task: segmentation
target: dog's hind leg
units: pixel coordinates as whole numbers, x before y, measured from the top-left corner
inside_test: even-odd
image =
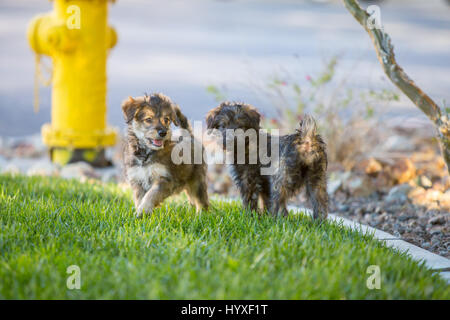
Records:
[[[258,211],[258,204],[259,194],[256,190],[248,188],[242,187],[240,189],[240,193],[243,203],[244,208],[253,211]]]
[[[192,205],[196,207],[196,211],[198,212],[203,209],[203,210],[207,210],[209,206],[209,202],[208,198],[207,189],[206,183],[202,182],[196,182],[192,185],[187,188],[186,191],[191,204]]]
[[[313,208],[313,219],[325,220],[327,218],[328,210],[328,196],[326,188],[326,182],[325,178],[311,181],[306,184],[306,192],[309,199]]]
[[[288,211],[286,205],[286,200],[282,198],[279,198],[277,196],[275,196],[272,200],[271,210],[270,211],[274,216],[281,215],[286,217],[287,215],[288,217]],[[277,197],[279,199],[277,200],[273,199]]]
[[[287,203],[288,196],[285,189],[282,184],[283,183],[282,179],[277,181],[273,181],[272,188],[270,196],[270,211],[272,215],[276,216],[280,214],[284,216],[288,216],[288,211],[286,207]]]
[[[203,182],[201,183],[200,183],[198,187],[196,196],[197,198],[198,206],[199,206],[197,210],[201,209],[206,210],[208,210],[209,204],[208,196],[207,191],[207,187],[205,183]]]
[[[154,208],[155,208],[168,197],[173,193],[173,189],[170,183],[165,182],[164,180],[154,182],[152,186],[146,193],[142,199],[137,209],[136,215],[139,219],[144,214],[151,214]]]
[[[265,183],[262,184],[262,189],[260,193],[260,197],[262,201],[262,208],[261,213],[265,213],[269,211],[270,211],[271,203],[271,198],[270,183],[265,182],[267,183],[263,184]]]

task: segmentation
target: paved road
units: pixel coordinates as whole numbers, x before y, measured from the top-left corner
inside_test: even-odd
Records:
[[[202,119],[207,111],[215,105],[214,98],[204,90],[210,84],[226,86],[229,98],[248,101],[262,108],[266,114],[271,112],[271,105],[254,94],[248,84],[257,81],[264,82],[272,73],[285,69],[303,84],[306,75],[312,74],[323,67],[323,60],[337,54],[341,56],[338,74],[352,73],[350,87],[391,87],[390,83],[382,80],[382,73],[368,36],[343,7],[340,1],[317,3],[309,1],[215,1],[211,0],[185,1],[155,1],[119,0],[110,9],[110,22],[119,32],[119,43],[112,52],[108,63],[109,81],[108,86],[109,120],[113,125],[122,126],[120,103],[124,97],[155,91],[164,92],[178,102],[191,119]],[[381,3],[382,22],[394,41],[399,62],[413,79],[438,101],[450,100],[450,7],[441,0],[388,0]],[[27,44],[25,34],[27,24],[35,14],[50,10],[51,1],[0,0],[0,135],[23,135],[38,132],[41,124],[50,120],[50,92],[48,88],[41,89],[41,111],[36,115],[32,110],[33,92],[34,57]],[[402,104],[408,116],[421,115],[405,99]]]

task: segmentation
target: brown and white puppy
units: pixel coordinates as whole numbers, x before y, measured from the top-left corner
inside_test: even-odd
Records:
[[[138,97],[134,98],[130,97],[122,104],[123,115],[128,126],[126,146],[124,156],[124,164],[126,176],[133,190],[136,215],[140,218],[144,213],[151,214],[153,209],[159,205],[165,198],[185,190],[190,200],[191,204],[195,206],[197,210],[208,208],[208,200],[206,180],[206,163],[196,164],[185,163],[175,164],[172,158],[172,151],[178,143],[187,143],[184,139],[176,141],[171,140],[172,134],[171,123],[185,130],[191,139],[189,144],[193,153],[194,147],[192,131],[188,121],[177,106],[166,96],[158,92],[149,96]]]
[[[252,106],[244,103],[224,102],[215,108],[209,111],[206,117],[207,128],[219,130],[223,138],[222,145],[225,151],[233,153],[233,162],[230,166],[230,173],[235,184],[238,188],[245,208],[254,211],[258,211],[258,202],[261,200],[264,210],[268,210],[270,205],[270,176],[265,175],[261,175],[261,164],[257,147],[259,142],[260,118],[259,112]],[[242,129],[243,131],[252,130],[256,131],[256,137],[250,146],[249,139],[245,139],[245,163],[242,164],[238,163],[238,152],[242,152],[242,150],[238,150],[237,135],[232,136],[231,139],[234,139],[233,150],[227,150],[227,140],[231,136],[227,134],[227,130]],[[256,163],[250,164],[250,153],[256,154]]]
[[[313,215],[315,219],[326,219],[328,210],[328,196],[326,190],[326,177],[327,163],[326,146],[322,138],[317,132],[317,127],[313,118],[306,115],[300,123],[300,128],[293,134],[277,137],[268,135],[267,140],[266,152],[272,150],[271,144],[275,138],[280,139],[275,145],[279,148],[278,158],[273,160],[277,169],[270,175],[261,175],[261,168],[269,166],[261,164],[260,153],[260,135],[257,135],[257,141],[252,142],[257,150],[252,151],[258,155],[256,164],[237,164],[236,162],[231,165],[231,175],[240,192],[244,206],[252,210],[257,210],[259,197],[263,200],[264,208],[275,215],[279,214],[287,215],[287,201],[305,186],[307,195],[313,207]],[[242,103],[223,102],[207,114],[206,120],[208,129],[217,129],[222,133],[224,149],[226,147],[227,129],[239,129],[246,130],[251,129],[260,130],[260,116],[257,110],[250,105]],[[245,144],[246,161],[249,151],[249,144]],[[236,149],[226,151],[233,152],[236,160]]]

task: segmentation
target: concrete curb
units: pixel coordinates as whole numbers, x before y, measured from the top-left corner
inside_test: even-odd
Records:
[[[337,223],[341,223],[346,227],[366,233],[373,234],[375,238],[383,242],[387,246],[398,250],[398,251],[407,253],[411,258],[417,261],[424,262],[426,267],[427,267],[434,271],[439,272],[440,276],[446,280],[450,285],[450,260],[407,242],[386,232],[377,229],[336,215],[337,214],[329,214],[328,219]],[[288,209],[297,213],[301,211],[309,215],[312,214],[311,210],[295,206],[288,206]]]

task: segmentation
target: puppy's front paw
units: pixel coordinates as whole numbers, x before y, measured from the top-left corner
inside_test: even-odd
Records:
[[[138,218],[142,218],[143,216],[143,211],[139,211],[139,210],[138,208],[135,212],[135,217]]]
[[[153,209],[153,208],[144,207],[143,205],[139,205],[137,209],[135,215],[137,218],[141,218],[145,215],[150,215],[152,213]]]

